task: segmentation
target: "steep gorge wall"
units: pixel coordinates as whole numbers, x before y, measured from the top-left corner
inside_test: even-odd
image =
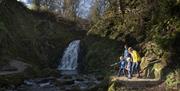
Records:
[[[177,39],[179,35],[180,29],[180,12],[179,14],[180,2],[177,0],[146,0],[148,1],[140,0],[135,0],[137,1],[132,0],[132,6],[130,2],[129,6],[126,6],[124,14],[120,13],[116,14],[110,13],[103,16],[101,20],[97,21],[97,23],[88,31],[88,35],[94,34],[103,37],[107,37],[111,39],[120,40],[121,40],[138,50],[143,58],[142,57],[141,69],[142,67],[144,77],[153,78],[162,78],[164,74],[164,70],[168,71],[167,70],[166,68],[173,67],[178,67],[179,63],[178,61],[179,57],[180,56],[177,56],[179,53],[178,43]],[[176,55],[175,57],[174,55],[175,53]]]
[[[70,42],[75,39],[79,39],[79,38],[83,37],[84,32],[75,32],[78,28],[76,25],[71,22],[67,23],[69,21],[63,20],[56,22],[54,18],[55,18],[54,15],[48,12],[39,12],[28,10],[22,3],[18,2],[15,0],[2,0],[0,4],[0,34],[2,35],[0,38],[1,55],[1,60],[7,59],[18,59],[29,63],[38,65],[41,67],[56,67],[57,60],[59,56],[63,53],[64,49],[68,44]],[[64,23],[66,22],[67,24]]]

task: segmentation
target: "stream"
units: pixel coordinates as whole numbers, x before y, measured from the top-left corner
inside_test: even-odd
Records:
[[[58,59],[59,65],[57,69],[60,72],[61,76],[56,78],[54,77],[40,78],[24,80],[24,83],[20,85],[20,86],[15,89],[5,90],[6,91],[85,91],[95,89],[100,84],[103,79],[103,77],[101,76],[97,76],[90,74],[79,74],[77,70],[78,66],[78,60],[80,48],[80,40],[75,40],[71,42],[65,50],[63,55],[62,58]]]

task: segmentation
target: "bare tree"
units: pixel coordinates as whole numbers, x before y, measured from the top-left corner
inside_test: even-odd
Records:
[[[64,17],[68,17],[70,19],[75,20],[76,18],[77,11],[79,6],[80,0],[64,0],[63,7],[63,13]]]
[[[39,10],[40,8],[40,0],[32,0],[32,3],[35,10]]]
[[[105,0],[95,0],[91,6],[89,14],[89,19],[93,22],[97,22],[95,21],[99,20],[100,17],[103,16],[106,8],[106,4]]]

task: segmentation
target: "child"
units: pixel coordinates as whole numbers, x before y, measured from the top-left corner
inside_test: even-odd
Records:
[[[118,76],[122,75],[121,74],[125,75],[125,72],[126,62],[122,56],[121,55],[119,63],[119,67]]]
[[[131,79],[131,64],[132,64],[130,56],[129,58],[128,56],[127,61],[126,69],[128,72],[128,79]]]

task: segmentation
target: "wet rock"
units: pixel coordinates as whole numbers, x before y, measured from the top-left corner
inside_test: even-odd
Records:
[[[76,81],[84,81],[86,79],[78,79],[80,78],[76,79]]]
[[[54,78],[53,77],[49,77],[47,78],[41,78],[28,80],[25,80],[24,83],[26,86],[30,86],[43,87],[50,87],[54,85],[52,83],[54,82]]]
[[[72,76],[68,75],[64,75],[66,76],[63,76],[60,78],[65,79],[72,79]]]
[[[65,77],[66,76],[59,78],[39,78],[35,79],[27,80],[24,81],[24,84],[23,84],[18,87],[17,86],[17,91],[96,91],[97,87],[101,81],[98,81],[97,78],[100,80],[103,78],[100,76],[96,78],[95,76],[91,75],[92,76],[88,75],[84,75],[80,76],[79,74],[79,76],[75,75],[77,76]],[[66,78],[65,80],[62,78]],[[70,78],[72,79],[67,79],[68,78]]]
[[[57,79],[56,82],[58,85],[71,85],[75,83],[74,81],[76,80],[70,79]]]
[[[53,77],[49,77],[45,78],[41,78],[35,79],[33,80],[37,83],[45,83],[51,81],[55,81],[55,78]]]
[[[77,85],[71,85],[73,86],[69,86],[64,90],[67,91],[81,91],[80,87]]]
[[[26,85],[31,86],[35,84],[36,83],[31,80],[25,80],[24,83]]]
[[[86,79],[85,78],[81,76],[79,76],[75,77],[75,80],[78,81],[85,81]]]
[[[103,80],[104,78],[104,76],[98,76],[95,78],[99,81]]]
[[[40,87],[51,86],[51,83],[49,82],[45,82],[47,83],[40,83],[39,85]]]
[[[45,79],[40,80],[36,81],[37,84],[46,83],[50,82],[52,80]]]

